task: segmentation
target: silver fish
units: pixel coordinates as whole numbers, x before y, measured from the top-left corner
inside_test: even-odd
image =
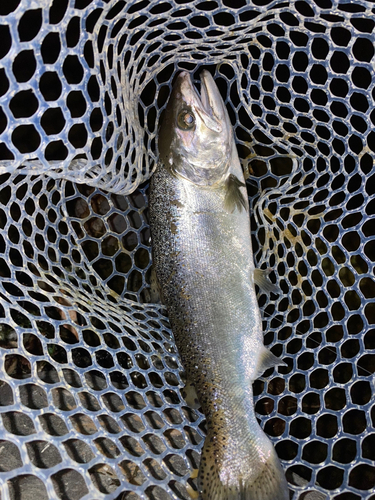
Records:
[[[176,79],[159,133],[159,163],[151,180],[150,201],[150,219],[155,270],[176,342],[187,375],[188,389],[194,387],[207,421],[207,436],[204,443],[197,484],[204,500],[287,500],[289,496],[287,483],[280,463],[271,442],[259,426],[254,412],[252,382],[268,368],[283,363],[263,346],[262,323],[254,285],[255,281],[268,290],[271,284],[262,273],[254,269],[251,243],[248,200],[243,174],[237,153],[229,117],[215,82],[207,70],[201,73],[201,96],[197,92],[187,72],[181,72]]]

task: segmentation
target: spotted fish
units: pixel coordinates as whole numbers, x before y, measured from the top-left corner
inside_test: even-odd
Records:
[[[207,421],[207,435],[203,448],[197,484],[203,500],[287,500],[289,496],[287,482],[273,446],[258,424],[254,411],[252,384],[266,369],[283,363],[263,346],[262,325],[254,284],[270,290],[271,284],[263,273],[254,268],[251,243],[248,200],[244,179],[235,144],[229,116],[213,78],[208,71],[201,72],[201,94],[196,90],[187,71],[178,75],[168,102],[159,132],[159,163],[151,180],[150,197],[150,218],[155,272],[169,316],[172,329],[187,377],[190,399],[193,386]]]

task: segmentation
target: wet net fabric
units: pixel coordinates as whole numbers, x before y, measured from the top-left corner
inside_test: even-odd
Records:
[[[254,385],[256,412],[282,460],[295,499],[373,500],[375,483],[375,416],[373,375],[375,370],[374,296],[375,224],[374,42],[375,4],[369,1],[318,0],[287,2],[261,0],[201,1],[23,1],[9,0],[0,6],[0,349],[0,488],[2,500],[187,499],[196,486],[194,475],[205,433],[204,416],[187,406],[181,394],[183,375],[164,307],[153,303],[150,285],[151,251],[147,204],[147,183],[156,158],[156,129],[176,72],[187,68],[197,78],[202,67],[212,72],[228,107],[244,171],[248,172],[255,260],[258,266],[273,269],[272,279],[280,286],[280,295],[258,296],[264,320],[265,344],[288,365],[265,373]]]

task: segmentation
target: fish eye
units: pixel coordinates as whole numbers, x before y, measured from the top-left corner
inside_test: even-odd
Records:
[[[177,120],[177,124],[180,129],[185,130],[190,130],[194,128],[195,126],[195,118],[193,113],[187,110],[182,110],[178,115]]]

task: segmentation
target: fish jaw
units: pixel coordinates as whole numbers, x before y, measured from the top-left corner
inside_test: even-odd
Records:
[[[210,130],[219,134],[223,132],[223,113],[215,113],[216,108],[221,109],[222,99],[216,85],[208,71],[204,70],[200,75],[201,81],[201,96],[200,96],[192,83],[190,74],[187,72],[183,72],[179,74],[176,84],[178,93],[187,106],[192,108],[200,117],[203,124]]]
[[[231,127],[226,109],[220,94],[218,88],[213,79],[211,75],[207,70],[203,70],[200,76],[201,80],[201,101],[204,107],[208,113],[212,113],[216,118],[221,123],[225,124],[226,128],[231,129]]]
[[[233,135],[228,114],[218,89],[210,73],[204,70],[201,74],[201,96],[195,88],[188,72],[183,71],[178,75],[166,108],[159,132],[159,139],[158,144],[160,160],[172,174],[182,177],[199,186],[214,187],[224,183],[229,171],[232,151]],[[194,122],[194,126],[190,128],[181,128],[179,118],[185,114],[192,115]]]

